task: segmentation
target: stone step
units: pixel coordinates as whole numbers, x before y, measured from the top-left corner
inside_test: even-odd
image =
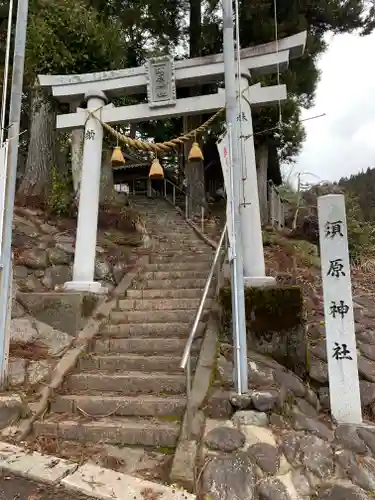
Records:
[[[185,264],[187,263],[200,262],[198,263],[207,262],[207,268],[212,262],[214,257],[212,252],[208,253],[198,253],[190,255],[187,255],[186,252],[178,253],[169,252],[163,254],[159,252],[154,258],[153,256],[152,263],[155,264],[167,262],[179,263],[180,262]]]
[[[198,288],[186,289],[182,288],[178,289],[170,288],[172,289],[162,289],[140,290],[127,290],[127,297],[131,299],[152,299],[161,298],[165,299],[169,298],[173,299],[182,298],[189,298],[200,299],[202,296],[203,290]],[[214,291],[213,286],[208,293],[208,297],[212,298]]]
[[[86,371],[98,370],[111,372],[128,371],[157,372],[180,372],[184,371],[180,368],[181,356],[165,355],[154,356],[134,354],[110,354],[108,355],[89,355],[79,358],[79,370]],[[192,364],[196,364],[196,358],[192,359]]]
[[[150,263],[154,263],[153,259],[161,256],[162,257],[166,255],[171,257],[174,255],[179,255],[187,257],[196,257],[196,255],[203,255],[207,254],[211,255],[213,260],[213,255],[214,255],[210,249],[201,248],[196,246],[188,245],[181,245],[177,243],[155,243],[155,248],[150,256]],[[165,262],[162,259],[161,263]]]
[[[184,394],[186,390],[186,378],[184,374],[170,374],[161,372],[147,373],[128,371],[130,372],[112,373],[87,372],[68,375],[64,385],[71,394],[77,391],[106,391],[128,395],[147,394]]]
[[[200,303],[200,298],[152,298],[148,299],[144,298],[145,299],[124,299],[119,301],[119,307],[125,311],[148,311],[171,310],[187,310],[195,312],[198,308]],[[207,299],[205,305],[206,308],[211,308],[212,299]]]
[[[185,347],[190,330],[188,328],[186,338],[171,337],[167,338],[114,338],[97,338],[92,341],[92,352],[98,354],[116,354],[120,353],[129,354],[168,354],[172,353],[177,356],[181,356]],[[192,349],[198,350],[200,339],[196,337],[196,341],[193,345]]]
[[[34,427],[35,436],[52,437],[67,441],[74,441],[113,444],[132,446],[159,447],[175,447],[180,433],[180,429],[181,425],[179,421],[171,421],[154,419],[136,418],[114,417],[96,419],[92,421],[87,421],[87,418],[65,419],[59,422],[57,420],[61,416],[57,415],[55,419],[52,418],[45,420],[35,422]]]
[[[171,260],[170,262],[154,263],[147,265],[146,270],[147,272],[152,271],[171,271],[169,270],[177,271],[186,270],[205,271],[208,275],[211,263],[207,261],[205,262],[194,261],[188,262],[178,262]]]
[[[148,280],[138,281],[133,285],[134,289],[139,290],[170,289],[191,289],[195,288],[200,290],[204,289],[207,277],[205,279],[183,278],[174,279],[169,280],[165,279],[159,280]]]
[[[167,237],[163,235],[161,236],[159,231],[159,235],[153,235],[149,233],[149,236],[154,239],[157,244],[161,246],[163,245],[163,243],[167,244],[166,249],[167,250],[169,249],[169,245],[174,244],[177,248],[180,246],[186,246],[192,248],[196,248],[201,250],[205,250],[207,248],[212,254],[213,250],[201,240],[195,240],[191,238],[192,237],[187,235],[183,238],[180,236],[175,234],[175,237]]]
[[[105,325],[97,337],[104,338],[110,337],[115,338],[140,338],[145,337],[162,338],[175,337],[187,339],[191,328],[191,324],[181,323],[149,323],[143,324],[139,323],[133,324],[126,324],[109,325]],[[205,330],[206,325],[204,322],[200,322],[198,326],[196,337],[198,338],[202,336]]]
[[[143,272],[140,277],[141,280],[158,280],[187,279],[191,278],[202,279],[207,279],[208,273],[207,271],[194,271],[196,270],[175,271],[155,271]]]
[[[173,417],[183,417],[186,406],[186,398],[183,396],[155,396],[151,395],[133,396],[103,395],[89,394],[87,395],[58,395],[51,404],[51,411],[57,413],[64,413],[69,415],[76,414],[81,414],[80,410],[90,415],[103,418],[103,415],[137,417],[158,417],[162,416]]]
[[[112,324],[127,323],[169,323],[167,322],[175,323],[179,322],[186,323],[191,323],[194,321],[196,310],[178,310],[164,311],[160,310],[156,311],[117,311],[113,310],[110,315],[110,320]],[[205,321],[209,313],[209,310],[205,310],[202,316],[202,321]]]

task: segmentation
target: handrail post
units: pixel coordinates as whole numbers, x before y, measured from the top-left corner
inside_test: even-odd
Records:
[[[190,440],[191,438],[192,416],[191,405],[190,406],[191,400],[191,357],[190,354],[187,361],[186,370],[186,389],[187,399],[186,412],[187,434],[187,439]]]
[[[172,194],[172,198],[173,204],[175,207],[176,203],[176,192],[175,185],[173,185]]]
[[[164,177],[164,198],[168,197],[167,196],[167,181]]]
[[[204,215],[205,211],[204,206],[201,206],[201,230],[203,234],[204,232]]]
[[[189,215],[188,212],[188,197],[186,193],[185,196],[185,217],[186,219],[190,218],[187,216]]]

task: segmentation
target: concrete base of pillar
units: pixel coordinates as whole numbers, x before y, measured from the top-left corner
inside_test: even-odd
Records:
[[[276,280],[274,277],[268,276],[262,276],[260,277],[244,277],[244,280],[245,286],[252,287],[264,287],[275,286],[276,284]]]
[[[85,292],[89,292],[97,294],[108,294],[108,289],[102,286],[101,283],[92,281],[71,281],[64,284],[64,290],[68,291]]]

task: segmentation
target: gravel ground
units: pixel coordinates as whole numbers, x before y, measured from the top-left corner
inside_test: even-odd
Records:
[[[66,490],[60,486],[55,487],[40,483],[36,483],[19,477],[12,476],[2,473],[0,479],[0,500],[83,500],[98,500],[91,497]]]

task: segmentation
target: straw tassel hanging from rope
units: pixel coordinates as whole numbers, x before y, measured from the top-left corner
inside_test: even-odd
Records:
[[[156,154],[152,162],[149,173],[149,178],[154,179],[163,179],[164,177],[164,172],[162,167]]]
[[[112,167],[117,167],[125,165],[125,160],[120,146],[119,145],[119,141],[117,137],[117,144],[114,148],[112,155],[111,160]]]
[[[204,159],[204,157],[198,142],[197,142],[196,138],[196,134],[195,134],[193,143],[188,156],[188,160],[191,161],[203,161]]]

